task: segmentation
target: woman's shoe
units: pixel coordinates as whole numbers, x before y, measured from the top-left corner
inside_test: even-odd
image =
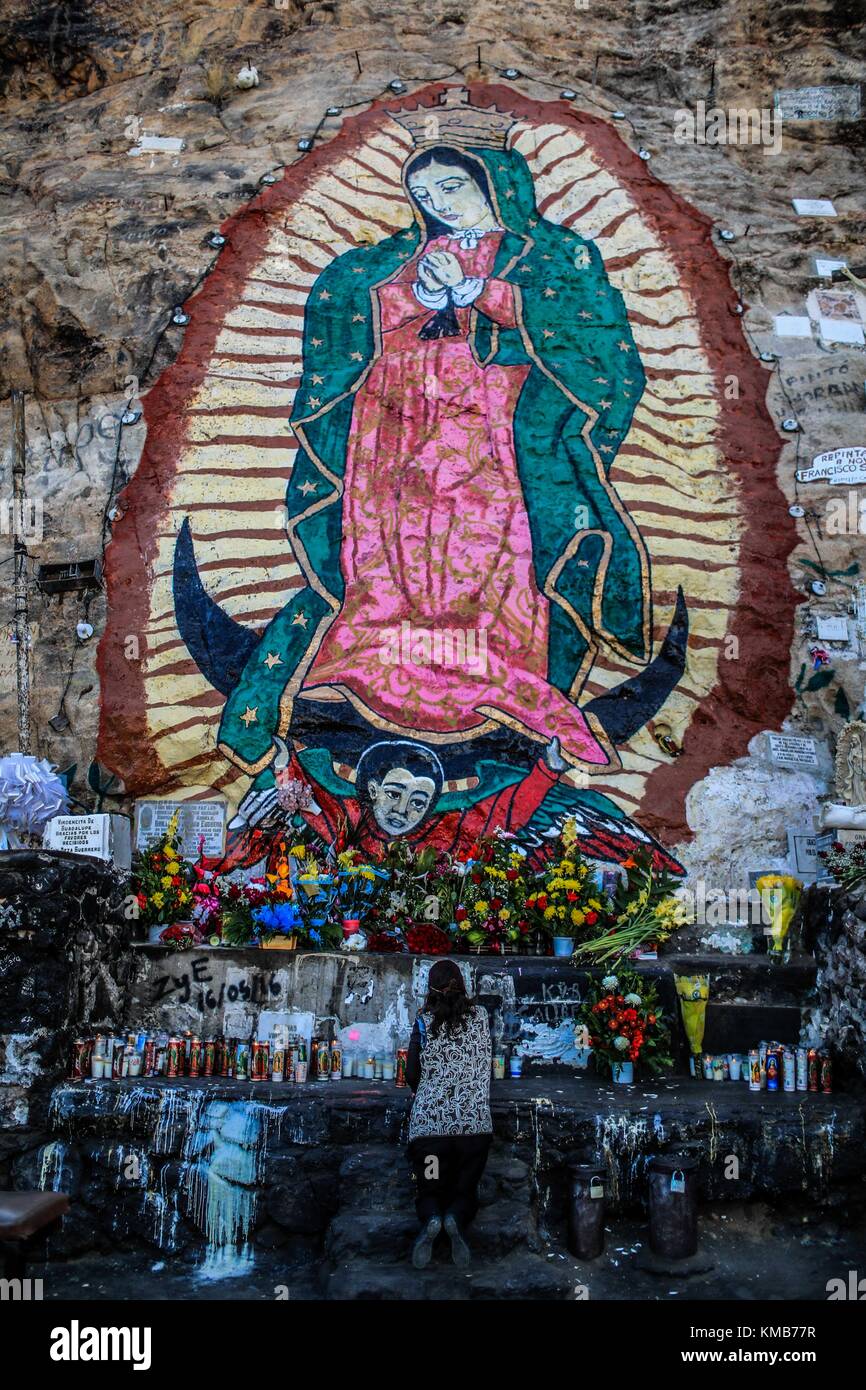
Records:
[[[436,1215],[431,1217],[425,1222],[414,1243],[411,1257],[413,1266],[417,1269],[423,1269],[429,1265],[432,1255],[433,1245],[442,1228],[442,1219]]]
[[[471,1262],[471,1251],[460,1230],[456,1217],[451,1213],[447,1213],[444,1219],[444,1226],[451,1242],[452,1262],[459,1267],[467,1267]]]

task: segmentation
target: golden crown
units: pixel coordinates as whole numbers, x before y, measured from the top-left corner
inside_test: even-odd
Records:
[[[511,114],[499,112],[494,105],[484,110],[470,105],[468,89],[462,88],[449,88],[440,96],[438,106],[420,106],[414,110],[393,112],[393,118],[409,132],[416,147],[421,148],[442,144],[469,148],[476,147],[504,149],[508,133],[516,118]]]

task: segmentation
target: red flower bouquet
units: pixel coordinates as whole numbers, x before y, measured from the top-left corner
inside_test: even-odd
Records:
[[[407,948],[412,953],[428,955],[447,955],[452,948],[451,938],[444,931],[432,924],[416,924],[408,929],[405,934]]]
[[[614,1066],[625,1062],[640,1063],[652,1074],[669,1070],[672,1064],[670,1053],[670,1031],[663,1015],[655,985],[646,977],[641,977],[631,971],[620,971],[590,982],[578,1019],[587,1043],[592,1048],[598,1070],[613,1070]]]

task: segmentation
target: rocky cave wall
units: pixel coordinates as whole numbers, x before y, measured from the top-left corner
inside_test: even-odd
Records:
[[[27,538],[31,578],[40,563],[99,558],[111,531],[113,503],[140,460],[144,423],[120,424],[126,401],[146,392],[179,349],[184,329],[170,324],[170,311],[204,281],[216,258],[206,236],[256,194],[261,176],[303,157],[296,144],[315,132],[327,101],[358,109],[399,77],[411,88],[430,80],[493,76],[513,65],[516,89],[541,100],[572,86],[577,106],[602,115],[625,110],[630,144],[650,152],[652,172],[737,238],[725,248],[750,341],[780,358],[767,376],[769,408],[775,421],[795,415],[802,429],[782,438],[779,485],[794,504],[794,472],[822,450],[863,444],[863,350],[773,336],[773,315],[799,312],[814,285],[814,253],[859,262],[865,227],[862,196],[863,121],[787,122],[780,152],[749,145],[703,146],[675,140],[675,113],[680,107],[770,108],[776,88],[857,82],[863,75],[855,5],[636,3],[465,4],[371,6],[363,3],[147,3],[131,11],[110,0],[87,5],[9,3],[0,59],[4,124],[2,292],[9,307],[0,345],[3,386],[27,393],[27,495],[44,503],[42,539]],[[790,659],[790,730],[817,738],[820,762],[811,772],[773,765],[758,727],[747,756],[712,771],[687,797],[688,838],[679,848],[688,869],[715,885],[742,884],[751,870],[784,866],[787,828],[804,823],[831,786],[833,739],[863,704],[862,654],[851,619],[850,641],[831,651],[830,667],[812,671],[810,625],[816,613],[848,614],[864,553],[859,534],[828,534],[825,486],[810,486],[796,498],[806,509],[788,568],[801,601]],[[48,599],[30,585],[34,749],[62,767],[77,763],[77,794],[91,800],[83,779],[95,748],[99,697],[95,646],[105,619],[103,590]],[[3,641],[0,747],[15,747],[14,644]],[[836,218],[797,218],[791,197],[830,197]],[[764,624],[772,647],[773,603],[757,591],[740,599]],[[246,61],[258,66],[262,83],[251,91],[236,90],[233,77]],[[722,726],[738,712],[708,703],[700,712],[701,727]],[[154,136],[183,141],[183,151],[134,152]],[[10,466],[8,400],[2,406],[4,469]],[[758,686],[779,676],[757,662],[751,675]],[[96,628],[89,642],[75,637],[82,617]],[[828,592],[816,596],[810,586],[821,573]]]

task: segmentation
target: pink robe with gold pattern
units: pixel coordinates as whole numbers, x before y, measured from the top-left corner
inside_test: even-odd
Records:
[[[458,239],[442,235],[427,243],[394,280],[378,289],[383,349],[356,395],[346,463],[341,558],[346,597],[307,674],[303,692],[325,694],[323,687],[335,687],[380,727],[406,734],[453,734],[480,729],[492,719],[543,742],[558,734],[567,760],[603,766],[610,761],[578,707],[547,681],[548,601],[537,590],[528,517],[517,472],[512,424],[517,399],[530,367],[477,364],[467,341],[471,308],[456,308],[461,336],[424,341],[417,335],[433,314],[413,294],[418,258],[436,248],[456,255],[466,275],[486,280],[475,307],[500,325],[515,324],[515,302],[511,285],[490,276],[502,233],[484,235],[474,250],[463,250]],[[437,662],[425,644],[425,633],[443,644]],[[455,635],[467,640],[465,660]]]

